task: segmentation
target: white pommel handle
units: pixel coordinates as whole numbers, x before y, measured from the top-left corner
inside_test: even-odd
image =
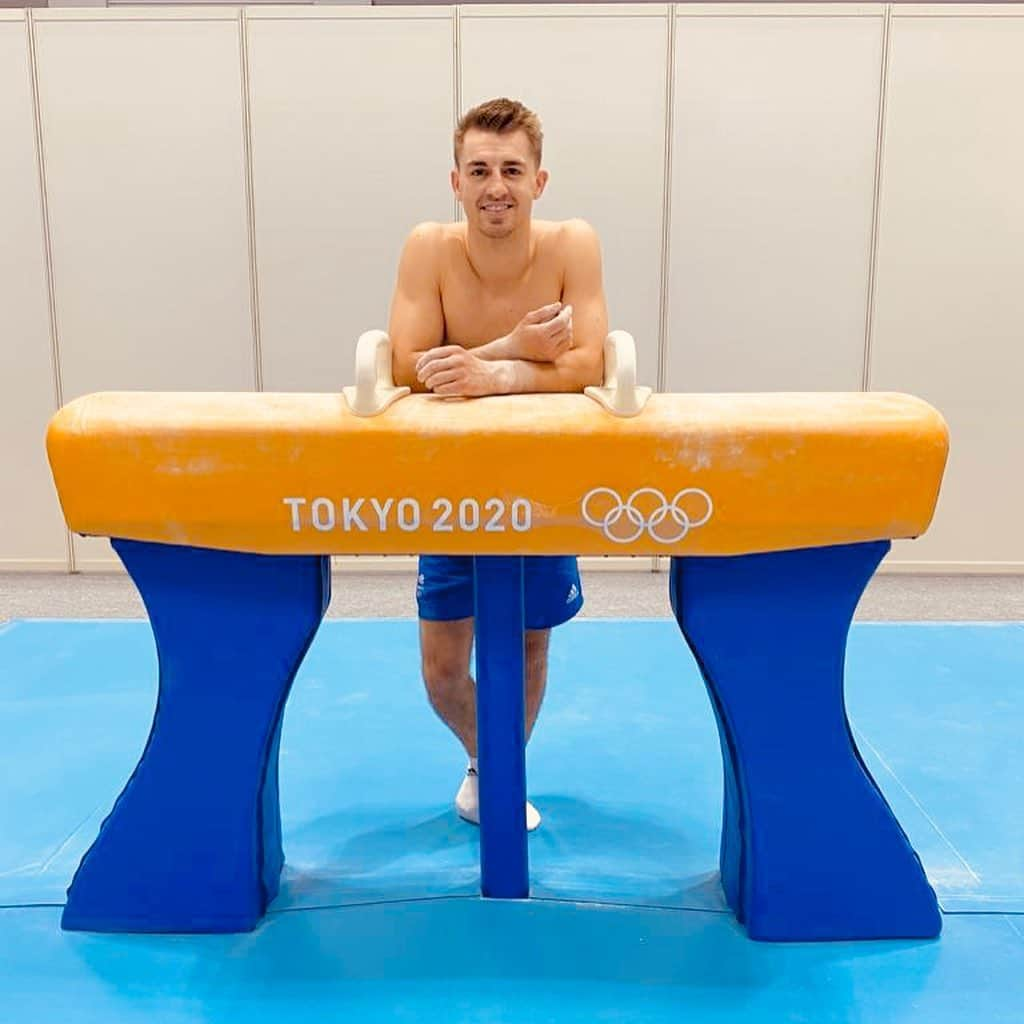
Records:
[[[345,386],[342,391],[351,410],[355,415],[367,417],[380,414],[392,404],[410,393],[409,386],[396,387],[393,380],[391,358],[391,344],[388,334],[381,330],[372,330],[363,333],[358,340],[356,350],[356,386]]]
[[[642,411],[652,392],[652,388],[636,385],[636,350],[634,338],[627,331],[615,330],[607,336],[604,346],[604,387],[589,386],[584,389],[584,394],[595,400],[612,414],[623,417],[635,416]]]

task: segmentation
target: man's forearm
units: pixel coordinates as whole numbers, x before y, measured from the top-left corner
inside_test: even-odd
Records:
[[[421,356],[431,349],[427,349],[420,351],[411,351],[400,358],[397,354],[393,355],[392,365],[393,382],[398,386],[409,386],[415,394],[429,391],[425,384],[418,379],[416,365]],[[509,360],[517,358],[509,336],[503,336],[485,344],[470,349],[474,356],[490,362],[501,360]],[[439,344],[444,345],[447,341],[443,340]]]
[[[581,392],[586,386],[603,384],[603,359],[594,357],[589,351],[576,349],[565,353],[552,362],[544,363],[518,359],[493,359],[500,394],[527,393]]]
[[[402,358],[393,355],[392,364],[392,373],[393,381],[396,386],[409,386],[414,393],[423,393],[429,390],[424,383],[418,379],[416,371],[416,362],[423,353],[414,351]]]
[[[478,357],[490,361],[515,359],[519,356],[514,349],[510,334],[475,347],[470,350]]]

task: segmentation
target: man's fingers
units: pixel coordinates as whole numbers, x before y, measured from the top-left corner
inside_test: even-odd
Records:
[[[569,325],[564,321],[557,319],[544,326],[547,335],[550,340],[556,340],[560,338],[570,330]]]
[[[456,382],[461,375],[453,371],[449,370],[430,374],[423,383],[431,390],[435,391],[440,387]]]
[[[465,397],[465,391],[464,382],[460,381],[454,381],[437,387],[432,389],[434,394],[441,397]]]
[[[558,314],[562,307],[561,302],[555,302],[539,308],[528,313],[524,319],[528,323],[535,324],[542,323],[549,320],[557,314]]]
[[[446,345],[433,348],[423,353],[418,359],[415,366],[417,373],[427,364],[435,360],[450,357],[455,353],[462,350],[460,346],[450,345]]]
[[[415,370],[417,374],[426,366],[435,360],[441,358],[445,358],[445,353],[440,349],[433,349],[419,356],[415,365]]]
[[[552,333],[566,329],[572,324],[572,308],[567,306],[555,317],[547,322],[544,326]]]
[[[423,364],[417,371],[417,377],[421,382],[425,382],[428,377],[439,372],[443,372],[453,370],[460,364],[461,360],[460,356],[454,354],[444,357],[439,357],[435,359],[426,361]]]

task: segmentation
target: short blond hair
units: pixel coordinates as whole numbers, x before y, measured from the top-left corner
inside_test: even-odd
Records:
[[[506,134],[521,130],[526,134],[537,168],[541,166],[543,137],[540,120],[536,114],[520,102],[503,97],[484,102],[467,111],[459,121],[454,134],[454,154],[457,168],[465,136],[468,131],[474,129],[502,134]]]

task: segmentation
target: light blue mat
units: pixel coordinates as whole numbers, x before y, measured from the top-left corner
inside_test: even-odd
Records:
[[[0,1019],[17,1024],[159,1021],[180,1024],[346,1020],[363,1022],[533,1024],[601,1021],[898,1024],[1024,1021],[1024,625],[856,625],[848,655],[848,705],[862,753],[925,863],[947,915],[939,941],[772,945],[750,942],[725,910],[716,875],[722,777],[717,736],[701,680],[672,621],[578,621],[555,632],[548,697],[528,759],[530,791],[546,820],[529,841],[534,901],[507,904],[478,900],[477,831],[454,817],[450,802],[465,764],[454,742],[428,709],[420,683],[414,621],[326,622],[296,682],[286,717],[281,756],[281,792],[287,869],[281,895],[256,933],[233,936],[144,936],[62,933],[57,909],[75,867],[139,756],[153,711],[156,665],[148,624],[141,622],[16,622],[0,628],[0,908],[0,972]]]
[[[717,734],[700,677],[673,622],[582,620],[555,633],[548,695],[528,759],[529,789],[546,822],[530,841],[531,874],[535,896],[661,907],[725,910],[715,875],[720,825],[721,771]],[[425,896],[474,894],[478,884],[477,833],[453,815],[450,802],[464,766],[460,751],[427,706],[419,679],[416,622],[370,620],[325,622],[295,683],[285,720],[281,757],[281,796],[287,869],[277,908],[328,906]],[[864,757],[920,854],[945,910],[1024,912],[1024,625],[857,625],[848,652],[848,706]],[[0,638],[0,906],[61,902],[72,873],[145,743],[155,695],[155,654],[146,622],[13,622]]]
[[[122,936],[59,932],[56,909],[0,911],[2,1015],[9,1024],[150,1024],[306,1024],[324,1021],[407,1024],[775,1024],[1018,1024],[1022,1021],[1024,938],[1008,916],[948,917],[943,938],[934,941],[779,945],[750,942],[730,918],[716,914],[463,899],[274,914],[252,934],[233,936]]]

